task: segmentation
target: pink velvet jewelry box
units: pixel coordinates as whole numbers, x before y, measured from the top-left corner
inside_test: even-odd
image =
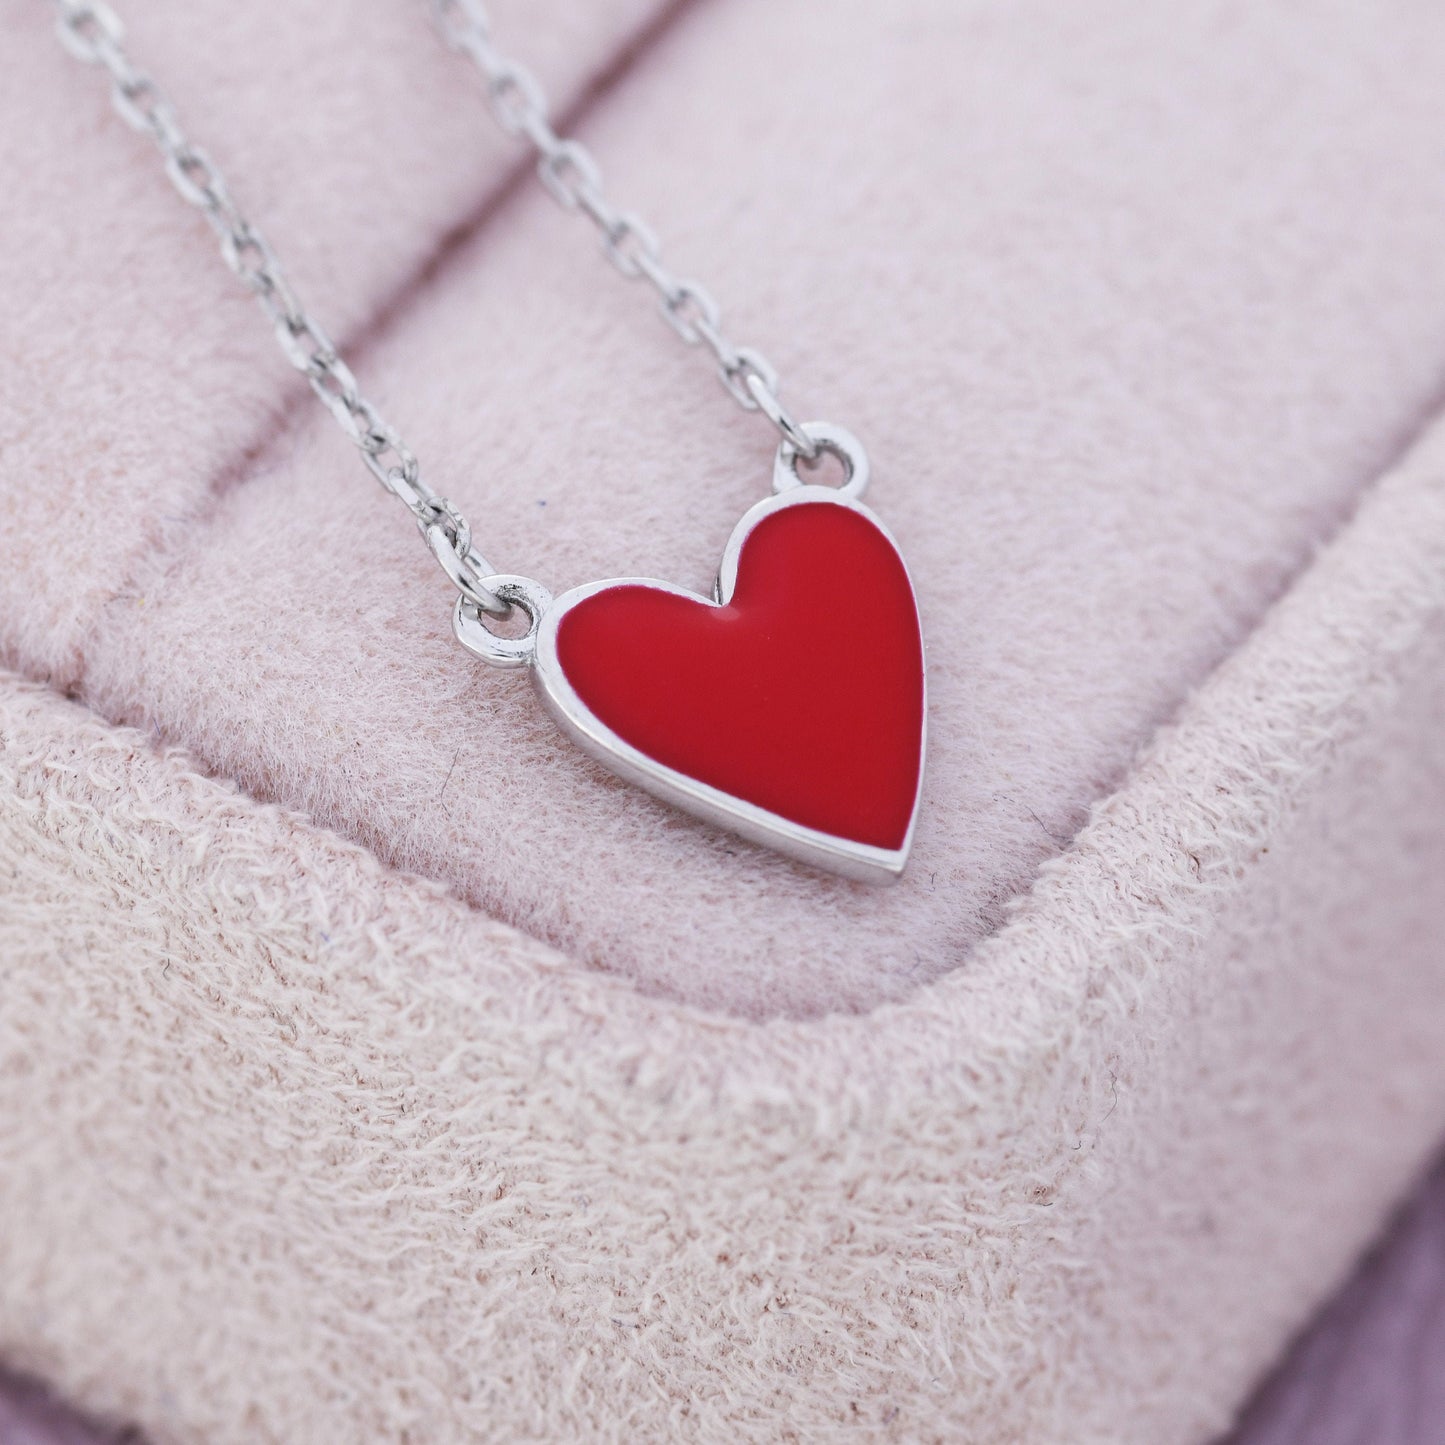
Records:
[[[450,638],[447,588],[409,525],[310,401],[141,141],[112,117],[101,82],[58,49],[45,5],[0,0],[13,80],[0,94],[0,357],[0,969],[0,1357],[167,1442],[590,1439],[1204,1442],[1376,1227],[1445,1126],[1445,825],[1445,433],[1435,421],[1445,354],[1445,167],[1439,166],[1445,19],[1438,6],[953,4],[950,0],[497,3],[497,26],[600,155],[612,193],[657,224],[671,262],[720,297],[731,333],[768,351],[798,409],[849,425],[871,448],[874,504],[910,556],[929,650],[931,759],[912,866],[890,891],[829,880],[691,822],[612,780],[559,741],[523,682],[473,665]],[[628,572],[705,589],[732,522],[767,487],[771,444],[530,180],[416,2],[130,0],[129,35],[376,396],[501,565],[563,585]]]

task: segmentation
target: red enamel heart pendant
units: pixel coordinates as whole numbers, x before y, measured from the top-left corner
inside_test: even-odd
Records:
[[[915,595],[897,545],[876,517],[845,490],[796,484],[750,508],[726,544],[713,599],[655,580],[626,578],[589,583],[541,603],[525,658],[548,709],[577,744],[612,770],[672,804],[757,842],[862,881],[888,882],[900,875],[908,855],[920,797],[925,731],[924,659]]]

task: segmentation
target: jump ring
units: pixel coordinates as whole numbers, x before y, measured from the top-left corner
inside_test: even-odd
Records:
[[[454,632],[463,646],[489,664],[500,668],[515,669],[530,665],[534,654],[537,633],[543,616],[551,605],[551,594],[533,579],[507,575],[493,575],[481,579],[479,587],[506,603],[509,609],[517,606],[528,616],[529,628],[523,636],[515,638],[500,637],[487,627],[479,606],[465,596],[459,597],[454,610]]]
[[[859,498],[867,488],[870,477],[870,463],[865,449],[854,434],[842,427],[823,422],[805,422],[798,425],[798,430],[814,445],[815,453],[825,452],[838,458],[846,473],[843,483],[834,490],[849,498]],[[786,435],[776,451],[773,476],[773,492],[781,493],[806,484],[799,472],[799,461],[809,459]]]

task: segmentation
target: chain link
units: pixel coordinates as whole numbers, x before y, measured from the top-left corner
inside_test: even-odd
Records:
[[[455,505],[424,482],[417,455],[361,391],[355,376],[319,322],[304,309],[270,245],[234,202],[219,170],[185,132],[170,102],[153,79],[133,63],[124,47],[124,27],[106,0],[54,0],[59,39],[74,57],[108,72],[113,105],[126,124],[153,140],[176,193],[201,213],[218,238],[222,259],[268,317],[283,355],[307,381],[379,483],[407,507],[440,566],[469,603],[500,619],[513,607],[484,584],[496,571],[473,545],[470,527]],[[675,275],[662,260],[657,237],[638,215],[617,209],[607,198],[597,162],[579,141],[561,136],[551,124],[542,87],[528,70],[496,48],[481,0],[432,0],[436,21],[446,45],[470,58],[481,73],[491,109],[504,132],[523,141],[535,152],[540,182],[561,206],[586,218],[599,234],[605,255],[622,277],[645,281],[657,295],[662,317],[688,347],[703,347],[714,359],[720,380],[739,408],[765,416],[794,454],[813,460],[819,446],[782,403],[777,371],[757,349],[733,343],[722,328],[718,304],[699,283]]]
[[[543,90],[533,75],[494,44],[489,17],[480,0],[432,0],[435,21],[446,45],[469,58],[481,73],[491,110],[504,133],[524,140],[536,154],[538,175],[546,190],[564,209],[583,215],[599,233],[606,257],[624,278],[643,280],[656,292],[663,317],[687,346],[704,346],[714,359],[722,384],[741,409],[762,414],[797,453],[812,461],[818,454],[817,446],[780,401],[778,372],[756,348],[735,345],[722,330],[718,305],[699,284],[676,276],[662,261],[657,237],[637,215],[617,209],[607,198],[597,162],[579,141],[559,135],[550,120]]]
[[[362,394],[356,378],[318,321],[304,310],[267,241],[232,201],[220,172],[184,131],[173,108],[155,82],[132,62],[125,51],[123,26],[104,0],[55,0],[59,40],[77,60],[103,67],[111,79],[113,106],[130,126],[151,138],[164,161],[165,172],[182,198],[200,211],[218,237],[223,261],[254,297],[273,325],[279,346],[291,365],[303,375],[381,485],[405,504],[443,570],[466,599],[493,617],[509,616],[513,606],[488,589],[482,582],[496,571],[472,545],[470,528],[458,509],[424,482],[417,457],[397,431]],[[509,80],[500,80],[494,94],[499,110],[510,103],[524,127],[536,100],[530,80],[520,70]]]

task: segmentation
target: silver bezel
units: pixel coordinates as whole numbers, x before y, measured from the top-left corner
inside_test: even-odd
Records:
[[[735,587],[740,554],[751,532],[763,518],[789,506],[826,503],[860,512],[898,548],[890,532],[866,506],[832,488],[803,485],[762,500],[743,514],[723,552],[713,599],[653,578],[629,577],[603,580],[576,587],[555,598],[538,621],[531,663],[534,680],[545,705],[563,731],[585,752],[626,780],[697,817],[797,859],[859,881],[878,884],[895,882],[902,873],[911,848],[922,792],[927,720],[927,688],[925,667],[919,777],[907,833],[899,849],[881,849],[808,828],[674,770],[647,756],[600,721],[573,690],[558,660],[556,642],[559,625],[571,607],[605,589],[634,584],[668,592],[708,606],[726,605]]]

